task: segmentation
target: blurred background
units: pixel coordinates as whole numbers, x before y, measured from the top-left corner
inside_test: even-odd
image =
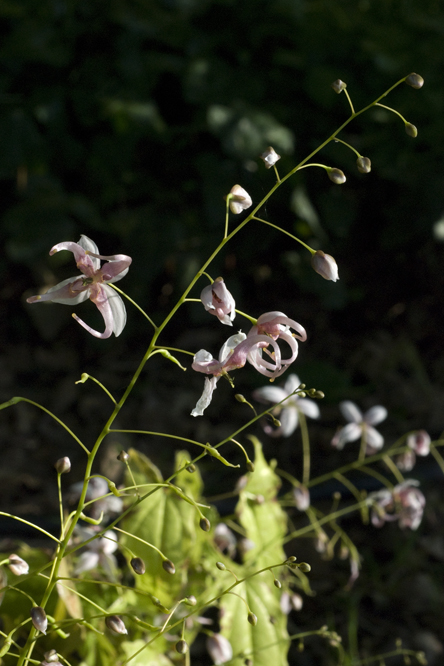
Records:
[[[341,399],[353,399],[364,409],[376,404],[386,405],[390,416],[380,428],[389,443],[411,429],[424,428],[436,439],[444,429],[443,287],[444,283],[443,128],[444,5],[438,0],[63,0],[2,0],[0,62],[0,337],[0,400],[19,394],[44,404],[91,446],[111,411],[111,403],[95,384],[74,385],[83,371],[97,377],[119,398],[146,349],[151,332],[145,319],[128,304],[128,324],[119,339],[96,340],[73,321],[71,306],[26,304],[25,299],[77,273],[70,253],[47,255],[54,243],[91,236],[103,254],[125,253],[134,257],[130,272],[119,285],[159,324],[224,234],[225,196],[236,182],[242,185],[258,203],[276,179],[257,157],[270,144],[282,155],[278,171],[284,175],[331,134],[350,115],[347,100],[329,87],[337,77],[346,82],[356,110],[366,105],[413,70],[426,79],[420,92],[401,84],[385,101],[419,129],[417,139],[410,138],[398,116],[378,107],[358,118],[339,136],[373,161],[370,175],[357,172],[355,155],[342,144],[331,144],[315,159],[345,171],[347,183],[333,186],[322,169],[305,169],[282,186],[262,211],[261,216],[336,257],[341,281],[333,285],[312,272],[309,253],[281,233],[251,222],[217,258],[209,273],[223,276],[241,310],[255,316],[277,308],[301,323],[309,333],[294,368],[303,382],[325,392],[320,423],[311,430],[315,474],[354,458],[357,449],[331,452],[330,439],[343,420],[336,406]],[[416,476],[430,487],[429,507],[420,538],[387,525],[369,548],[369,528],[350,524],[364,557],[362,574],[351,593],[342,591],[348,577],[347,564],[318,563],[317,598],[295,622],[299,630],[328,622],[373,649],[401,634],[427,652],[433,664],[442,658],[443,583],[442,482],[436,467],[425,461]],[[1,503],[4,510],[49,520],[57,515],[54,461],[63,454],[72,457],[72,481],[82,478],[83,452],[54,421],[24,402],[0,414]],[[180,356],[187,373],[157,356],[145,371],[118,420],[118,427],[161,431],[215,443],[251,417],[248,408],[235,402],[229,384],[221,382],[204,417],[194,419],[189,415],[203,389],[203,376],[190,370],[190,357]],[[230,332],[196,304],[186,304],[167,328],[160,342],[194,352],[203,347],[215,355]],[[100,471],[118,479],[116,451],[133,446],[143,450],[168,474],[175,445],[172,439],[121,436],[105,441]],[[263,437],[266,452],[297,476],[301,470],[299,433],[283,441]],[[204,468],[210,495],[232,487],[235,479],[210,463]],[[265,383],[251,368],[235,374],[236,390],[250,399],[252,390]],[[90,301],[74,309],[92,327],[102,328],[101,316]],[[238,316],[234,326],[248,331],[248,323]],[[298,657],[298,664],[311,663],[309,655]],[[206,279],[190,295],[198,297]]]

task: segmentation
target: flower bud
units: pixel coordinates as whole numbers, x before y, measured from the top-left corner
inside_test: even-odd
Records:
[[[51,663],[55,663],[59,661],[57,652],[54,648],[44,653],[44,657],[45,661]]]
[[[424,79],[419,75],[415,73],[412,73],[405,78],[405,83],[410,86],[416,89],[420,89],[423,85],[424,83]]]
[[[211,523],[210,522],[206,517],[202,517],[199,523],[200,528],[204,531],[207,532],[209,531],[211,527]]]
[[[11,571],[17,576],[24,575],[29,573],[29,567],[28,563],[16,554],[11,554],[9,557],[9,562],[8,564]]]
[[[416,454],[412,449],[403,453],[396,457],[395,463],[399,470],[403,472],[407,472],[411,471],[414,467],[416,462]]]
[[[280,158],[281,160],[281,156],[277,154],[275,150],[270,146],[267,149],[260,157],[264,162],[265,163],[265,167],[268,169],[275,165]]]
[[[130,457],[128,453],[126,451],[122,450],[117,457],[117,460],[124,463],[128,461]]]
[[[142,575],[145,573],[146,569],[145,563],[142,558],[138,557],[136,557],[131,559],[130,563],[133,570],[137,575]]]
[[[31,618],[33,624],[36,629],[46,635],[47,626],[48,622],[46,614],[43,608],[38,606],[32,608],[30,612]]]
[[[231,196],[229,202],[229,206],[232,213],[236,214],[240,214],[244,210],[248,208],[252,205],[252,200],[249,194],[239,185],[234,185],[230,191]]]
[[[274,585],[277,589],[281,589],[282,587],[281,581],[279,581],[279,580],[275,578],[274,581]]]
[[[338,79],[332,83],[331,86],[334,91],[338,94],[339,94],[347,87],[346,83],[339,79]]]
[[[226,567],[224,563],[220,562],[216,562],[216,566],[219,570],[223,571],[226,570]]]
[[[186,641],[182,639],[176,643],[175,647],[176,651],[180,654],[186,654],[188,651],[189,647]]]
[[[248,472],[253,473],[255,468],[254,465],[254,463],[252,461],[248,460],[246,464],[247,470]]]
[[[253,626],[256,626],[257,624],[257,617],[253,612],[249,611],[248,616],[247,618],[249,623]]]
[[[296,508],[300,511],[305,511],[309,508],[310,504],[310,496],[308,488],[302,485],[293,488],[293,496]]]
[[[58,474],[61,474],[70,472],[71,468],[71,463],[69,458],[68,457],[64,457],[57,460],[54,466]]]
[[[329,168],[328,171],[328,176],[331,181],[336,184],[342,184],[346,182],[346,177],[342,170],[335,168]]]
[[[416,127],[412,124],[407,122],[405,125],[405,130],[408,135],[413,138],[416,138],[418,134],[418,131]]]
[[[162,565],[165,571],[170,574],[175,574],[175,566],[173,562],[171,560],[167,559],[162,562]]]
[[[190,606],[195,606],[197,602],[196,598],[194,595],[190,595],[185,599],[185,603]]]
[[[128,633],[125,625],[123,621],[119,616],[115,615],[111,615],[106,617],[105,622],[106,625],[109,630],[116,634],[126,634]]]
[[[320,250],[318,250],[312,255],[311,260],[311,264],[314,270],[325,279],[336,282],[339,278],[338,273],[338,268],[337,264],[335,260],[331,255],[327,254]]]
[[[186,471],[192,474],[193,473],[196,471],[196,466],[192,463],[186,467]]]
[[[369,158],[360,156],[356,162],[358,171],[361,173],[369,173],[371,170],[371,161]]]
[[[207,638],[206,645],[208,653],[216,666],[219,666],[231,660],[233,656],[233,652],[232,647],[227,638],[220,634],[213,634]]]
[[[311,570],[311,566],[307,563],[305,562],[301,562],[298,567],[301,572],[306,573],[310,572]]]

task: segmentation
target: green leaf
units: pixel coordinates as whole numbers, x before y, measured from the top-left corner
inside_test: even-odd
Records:
[[[146,645],[146,641],[140,640],[130,642],[125,640],[121,645],[127,659],[133,655],[139,650],[142,651],[130,661],[131,666],[173,666],[173,662],[168,657],[156,650],[156,642],[154,642],[152,647],[148,645],[145,649],[141,649]]]
[[[258,569],[282,562],[286,559],[282,544],[286,531],[286,515],[277,500],[277,493],[280,486],[280,480],[263,456],[261,443],[256,437],[250,437],[254,445],[255,451],[255,472],[248,474],[248,482],[240,494],[239,501],[235,511],[239,521],[246,531],[246,537],[254,543],[254,547],[247,551],[244,557],[245,562],[254,562]]]
[[[280,609],[279,602],[279,592],[268,582],[268,578],[272,580],[270,574],[264,573],[245,581],[235,588],[236,593],[243,597],[252,611],[257,617],[257,624],[253,627],[248,621],[248,612],[244,602],[237,596],[230,594],[223,596],[220,603],[221,609],[221,630],[223,634],[230,642],[233,648],[234,657],[230,664],[234,666],[244,666],[246,658],[251,658],[255,666],[287,666],[287,661],[286,657],[289,645],[289,637],[286,629],[287,619]]]

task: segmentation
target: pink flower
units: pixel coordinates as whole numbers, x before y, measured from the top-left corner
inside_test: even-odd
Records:
[[[324,278],[324,279],[334,281],[336,282],[339,278],[338,273],[338,268],[337,264],[335,260],[331,255],[327,254],[320,250],[318,250],[312,255],[311,260],[311,264],[314,270]]]
[[[430,449],[431,439],[428,433],[424,430],[420,430],[408,436],[407,441],[407,446],[419,456],[426,456],[430,453]]]
[[[339,430],[333,438],[331,444],[340,450],[343,448],[346,443],[354,441],[361,437],[365,438],[368,453],[378,450],[383,447],[384,438],[373,426],[383,421],[387,416],[387,410],[382,406],[375,406],[370,409],[363,415],[359,408],[352,401],[342,401],[339,406],[343,416],[350,422]]]
[[[264,345],[260,344],[254,347],[248,354],[248,361],[262,374],[269,377],[273,380],[285,372],[289,365],[294,362],[298,354],[298,344],[296,338],[304,342],[308,338],[305,329],[295,321],[288,318],[284,313],[277,311],[273,311],[264,314],[259,317],[255,326],[250,329],[247,337],[251,339],[265,335],[269,337],[268,342],[273,348],[273,352],[269,352],[268,345],[265,346],[265,352],[271,358],[271,362],[264,359],[262,355],[264,349]],[[276,343],[272,344],[279,339],[286,341],[290,347],[291,357],[282,360],[279,348]],[[296,333],[291,333],[291,329],[295,329]]]
[[[77,315],[73,314],[76,321],[95,337],[106,339],[113,333],[117,336],[121,333],[126,323],[126,310],[122,299],[108,284],[116,282],[126,275],[132,261],[131,257],[124,255],[101,256],[96,245],[88,236],[82,235],[78,243],[70,242],[63,242],[56,245],[50,250],[50,256],[61,250],[67,250],[73,253],[78,268],[83,274],[65,280],[48,290],[46,294],[33,296],[26,300],[30,303],[48,301],[75,306],[88,298],[97,306],[105,322],[105,331],[101,333],[93,329],[80,319]],[[100,259],[108,262],[100,268]]]
[[[369,500],[373,506],[371,519],[374,526],[381,527],[385,522],[398,520],[401,528],[409,528],[415,531],[419,526],[422,519],[425,502],[424,494],[417,488],[419,482],[413,479],[409,479],[397,485],[391,491],[386,488],[369,495]]]
[[[225,285],[223,278],[219,277],[214,282],[203,289],[200,297],[206,311],[216,316],[221,323],[232,326],[232,322],[235,317],[235,302],[233,297]]]

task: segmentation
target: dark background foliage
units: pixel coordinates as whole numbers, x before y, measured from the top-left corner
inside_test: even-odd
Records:
[[[443,57],[444,11],[441,0],[95,0],[18,0],[1,2],[0,91],[0,263],[1,399],[21,395],[42,402],[91,444],[111,409],[95,384],[73,385],[83,371],[91,372],[119,396],[145,350],[150,333],[144,318],[130,308],[128,325],[119,340],[96,341],[71,320],[71,308],[55,305],[29,306],[24,298],[73,274],[72,255],[47,256],[54,243],[78,239],[81,233],[94,238],[103,254],[128,253],[134,264],[121,286],[159,322],[222,236],[225,194],[238,182],[259,202],[275,180],[256,158],[271,143],[282,156],[279,172],[286,173],[348,117],[347,99],[334,93],[329,84],[338,77],[347,82],[355,108],[361,108],[410,71],[418,71],[427,83],[421,92],[401,85],[386,100],[419,128],[418,138],[411,139],[396,116],[377,108],[354,121],[340,136],[373,160],[370,175],[358,174],[353,153],[341,144],[330,144],[318,159],[345,171],[348,183],[335,187],[320,169],[305,169],[280,189],[261,215],[335,256],[340,268],[340,283],[327,283],[311,271],[308,254],[270,227],[249,225],[217,258],[211,274],[223,274],[241,309],[255,316],[279,308],[306,326],[310,339],[302,346],[296,370],[305,383],[325,391],[322,426],[313,431],[313,446],[332,467],[338,462],[329,451],[329,440],[340,418],[336,406],[339,399],[352,398],[365,407],[381,402],[390,410],[384,433],[390,442],[409,429],[424,427],[436,438],[444,428],[442,331],[443,253]],[[0,426],[2,505],[19,512],[53,514],[55,481],[48,469],[59,455],[71,455],[75,479],[81,475],[82,454],[54,422],[26,404],[2,412]],[[119,426],[171,432],[213,442],[250,416],[222,383],[204,419],[188,416],[202,390],[202,378],[156,358],[145,373],[119,419]],[[197,305],[189,303],[166,329],[163,342],[195,351],[204,346],[215,354],[227,333]],[[174,445],[159,439],[120,439],[109,443],[101,465],[113,474],[115,446],[139,446],[167,470]],[[363,613],[376,611],[368,589],[392,573],[377,566],[379,553],[365,555],[375,566],[363,574],[360,591]],[[299,444],[295,437],[281,444],[266,442],[267,452],[298,472]],[[410,629],[437,640],[438,626],[418,620],[419,610],[411,610]],[[250,370],[239,373],[236,388],[247,395],[264,382]],[[393,627],[369,627],[375,645],[402,631],[401,615]],[[93,304],[88,303],[75,310],[92,325],[102,326]],[[207,471],[211,488],[233,483],[211,465]],[[424,549],[411,575],[431,576]],[[403,534],[401,550],[410,554],[415,542]],[[340,602],[325,611],[325,620],[340,614]],[[442,524],[437,492],[433,521]],[[433,556],[440,563],[444,550],[442,544]],[[367,537],[356,527],[363,549]]]

